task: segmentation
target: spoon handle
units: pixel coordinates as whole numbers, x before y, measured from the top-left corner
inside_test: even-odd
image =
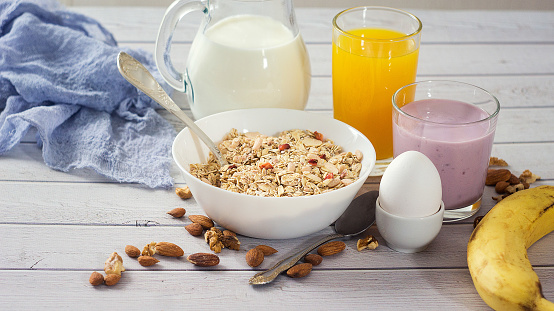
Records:
[[[322,244],[331,240],[344,237],[345,236],[341,234],[336,233],[324,237],[303,249],[297,253],[280,261],[271,268],[265,271],[258,273],[251,278],[250,277],[249,283],[252,285],[257,285],[266,284],[272,281],[282,272],[288,269],[294,265],[303,257],[311,251]]]
[[[154,100],[164,108],[181,120],[194,133],[204,142],[222,166],[228,164],[227,162],[213,142],[174,102],[146,68],[137,60],[125,52],[120,52],[117,59],[118,68],[122,76],[129,82]]]

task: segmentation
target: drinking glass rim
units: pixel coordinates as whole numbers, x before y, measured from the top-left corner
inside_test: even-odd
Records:
[[[393,42],[405,40],[415,36],[421,32],[423,26],[421,21],[418,17],[413,14],[403,10],[388,7],[380,6],[358,6],[341,11],[337,14],[335,16],[332,21],[333,28],[336,29],[343,35],[353,38],[366,41],[387,42]],[[409,34],[403,36],[392,38],[382,39],[384,38],[377,38],[367,37],[355,35],[343,29],[337,25],[337,18],[342,15],[349,12],[353,11],[364,10],[378,10],[389,11],[403,14],[415,20],[418,24],[418,28],[413,32]]]
[[[392,102],[393,108],[401,114],[405,116],[422,122],[440,125],[459,126],[463,126],[476,124],[488,121],[494,119],[498,116],[500,109],[500,104],[497,98],[492,94],[486,90],[482,88],[469,83],[462,82],[450,80],[425,80],[423,81],[418,81],[403,86],[396,91],[395,92],[392,97]],[[461,85],[479,90],[491,97],[495,103],[496,107],[495,111],[486,118],[480,120],[469,122],[455,123],[443,122],[439,122],[427,120],[411,115],[407,113],[399,107],[397,105],[395,100],[399,92],[411,86],[424,84],[431,83],[438,83],[448,83]],[[455,100],[454,98],[449,100]],[[483,111],[488,112],[482,109]]]

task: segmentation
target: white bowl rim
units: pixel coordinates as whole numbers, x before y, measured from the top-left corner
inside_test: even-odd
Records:
[[[333,195],[342,190],[348,187],[355,186],[365,183],[376,163],[376,155],[374,147],[367,137],[353,127],[339,120],[332,118],[327,118],[333,122],[339,122],[353,132],[360,136],[363,141],[368,144],[372,152],[370,155],[363,154],[364,158],[371,155],[370,164],[366,171],[363,175],[360,175],[356,181],[349,185],[338,189],[327,192],[314,195],[290,197],[266,197],[234,192],[217,187],[212,185],[206,184],[206,186],[213,187],[218,194],[218,191],[222,191],[228,195],[242,197],[262,198],[267,201],[276,200],[280,201],[293,200],[307,200],[316,196],[319,198],[324,198],[324,196]],[[221,112],[211,115],[205,117],[195,121],[195,123],[205,122],[207,119],[212,118],[219,117],[224,114],[233,114],[240,113],[244,110],[248,110],[250,114],[258,110],[261,113],[266,110],[269,114],[271,110],[287,111],[290,113],[311,113],[311,112],[303,110],[299,110],[279,108],[251,108],[249,109],[240,109]],[[190,131],[189,127],[184,127],[176,136],[172,145],[172,156],[174,161],[177,165],[182,173],[188,177],[193,178],[202,183],[199,179],[188,172],[176,159],[176,143],[179,137]],[[322,117],[324,116],[313,113],[311,114],[316,117]],[[216,145],[219,143],[216,140]]]

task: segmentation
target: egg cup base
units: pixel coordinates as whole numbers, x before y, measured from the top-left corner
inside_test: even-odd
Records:
[[[386,246],[395,251],[403,253],[415,253],[423,251],[428,247],[430,243],[424,246],[415,248],[405,248],[399,247],[395,245],[388,242]]]
[[[441,205],[438,211],[431,215],[423,217],[403,217],[391,214],[384,210],[381,206],[377,197],[376,206],[376,225],[387,246],[396,251],[404,253],[413,253],[420,252],[426,249],[436,237],[440,231],[443,221],[443,217],[445,209],[444,202],[441,201]]]

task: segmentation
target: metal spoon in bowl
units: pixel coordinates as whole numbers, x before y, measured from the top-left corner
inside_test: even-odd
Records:
[[[119,52],[117,59],[117,66],[122,76],[128,81],[178,118],[193,132],[203,141],[214,155],[221,166],[228,164],[215,144],[175,103],[163,89],[143,64],[125,52]]]
[[[375,210],[376,200],[379,194],[379,191],[371,191],[361,195],[354,199],[342,215],[336,221],[334,225],[336,233],[324,237],[293,255],[279,262],[274,266],[268,270],[258,273],[248,280],[251,285],[257,285],[266,284],[272,281],[282,272],[288,269],[294,265],[302,258],[311,251],[322,244],[331,240],[340,238],[353,236],[361,233],[373,225],[375,221]]]

